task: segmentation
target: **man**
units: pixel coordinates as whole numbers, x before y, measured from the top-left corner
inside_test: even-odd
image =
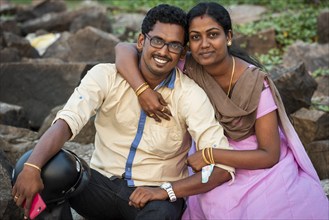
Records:
[[[54,123],[39,141],[27,162],[40,168],[61,148],[66,141],[73,138],[82,128],[86,124],[90,117],[96,114],[95,123],[96,130],[95,145],[95,150],[92,156],[90,165],[92,170],[90,183],[82,193],[70,199],[70,205],[80,214],[89,219],[179,219],[183,211],[185,202],[184,197],[208,191],[231,178],[232,168],[222,166],[214,168],[213,172],[221,174],[219,179],[210,177],[207,183],[201,183],[201,172],[189,177],[185,162],[190,144],[183,144],[183,140],[188,138],[187,131],[193,137],[199,149],[216,146],[229,149],[227,140],[223,134],[223,129],[215,119],[213,109],[205,93],[194,82],[184,75],[175,67],[183,53],[184,47],[187,41],[185,12],[178,8],[164,4],[153,8],[147,13],[142,25],[142,32],[138,38],[137,46],[141,53],[139,65],[147,84],[141,85],[135,92],[124,79],[118,74],[114,64],[98,64],[90,70],[76,89],[63,109],[58,113]],[[26,199],[28,208],[34,194],[42,190],[43,186],[39,169],[26,165],[18,177],[12,193],[17,199],[15,204],[19,205]],[[138,97],[148,86],[160,92],[167,103],[172,115],[169,121],[156,122],[142,111],[138,102]]]

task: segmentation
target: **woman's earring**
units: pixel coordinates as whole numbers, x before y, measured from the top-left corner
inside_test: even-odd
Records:
[[[231,46],[232,45],[232,41],[228,41],[227,46]]]

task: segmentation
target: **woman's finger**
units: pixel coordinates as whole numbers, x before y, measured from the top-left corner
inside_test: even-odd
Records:
[[[153,113],[149,113],[148,115],[149,117],[154,119],[155,121],[160,122],[161,122],[161,120],[158,116],[158,115]]]

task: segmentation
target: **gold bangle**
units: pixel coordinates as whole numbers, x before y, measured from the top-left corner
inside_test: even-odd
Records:
[[[138,88],[135,92],[137,94],[146,87],[149,85],[146,83],[145,83],[139,87]]]
[[[208,160],[210,161],[210,164],[213,164],[212,159],[212,155],[211,157],[212,150],[211,152],[212,148],[207,148],[207,154],[209,154],[205,156],[208,156]]]
[[[209,157],[209,152],[210,148],[206,148],[205,151],[206,149],[205,156],[206,160],[207,158],[208,164],[211,164],[210,155]]]
[[[212,148],[208,148],[210,149],[209,152],[210,152],[209,159],[210,160],[212,164],[216,164],[215,163],[213,155],[213,148],[211,147]]]
[[[140,90],[136,92],[137,97],[142,94],[145,90],[149,88],[149,85],[147,84],[144,86],[140,89],[138,89]]]
[[[23,164],[34,168],[40,171],[41,173],[41,168],[36,165],[29,163],[28,164],[27,162]]]
[[[141,89],[144,85],[147,85],[147,82],[145,82],[141,84],[135,91],[136,94],[140,88]]]
[[[205,155],[205,150],[208,148],[203,148],[202,151],[202,156],[205,163],[209,165],[210,164],[212,163],[208,161]]]

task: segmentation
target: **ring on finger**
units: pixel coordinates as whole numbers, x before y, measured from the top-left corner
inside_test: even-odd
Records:
[[[154,115],[155,114],[151,113],[150,112],[149,117],[153,117]]]

